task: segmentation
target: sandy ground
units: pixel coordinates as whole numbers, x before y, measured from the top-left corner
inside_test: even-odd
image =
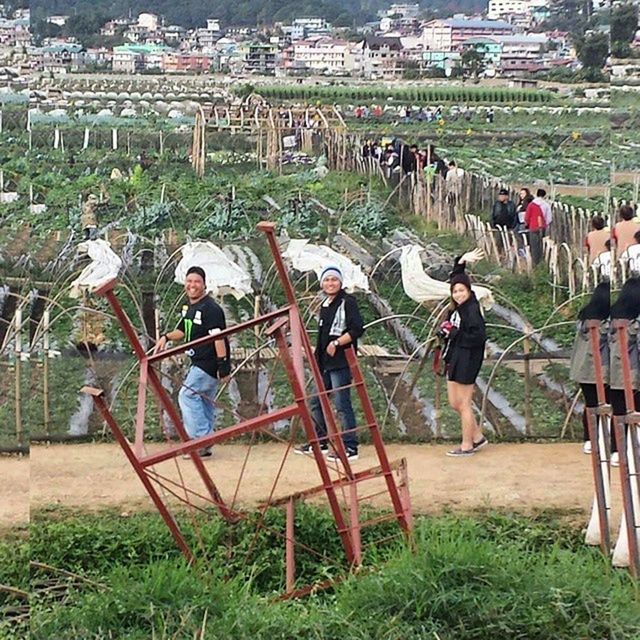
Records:
[[[508,509],[526,513],[549,508],[586,515],[591,508],[592,490],[590,459],[581,453],[579,444],[492,444],[471,459],[452,459],[444,456],[446,445],[388,445],[390,460],[406,457],[408,463],[413,509],[419,513],[437,513],[447,509],[464,513],[479,508]],[[123,510],[151,509],[152,505],[139,479],[116,444],[40,445],[32,448],[30,458],[0,458],[0,528],[27,523],[30,510],[57,505],[73,508],[94,509],[113,506]],[[254,506],[268,496],[286,452],[285,444],[272,443],[253,446],[243,480],[237,493],[236,504],[245,507]],[[247,448],[241,445],[218,446],[214,457],[205,462],[226,503],[232,503]],[[274,495],[281,496],[321,484],[314,461],[304,456],[289,455],[284,462]],[[177,482],[181,475],[189,487],[202,494],[203,488],[190,460],[164,462],[156,467],[157,472]],[[372,447],[361,447],[361,459],[353,464],[355,472],[378,464]],[[614,472],[614,497],[617,493],[618,477]],[[367,493],[376,492],[372,484]]]

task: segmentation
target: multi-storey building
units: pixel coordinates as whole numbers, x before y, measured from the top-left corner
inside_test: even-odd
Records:
[[[442,20],[435,20],[428,22],[423,31],[422,37],[425,49],[441,51],[456,51],[466,39],[479,37],[488,37],[500,35],[507,35],[515,32],[515,28],[510,24],[504,21],[492,20],[474,20],[457,18]]]

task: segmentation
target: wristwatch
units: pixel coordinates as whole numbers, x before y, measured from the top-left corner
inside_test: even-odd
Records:
[[[337,348],[341,346],[338,339],[337,339],[333,341],[332,344]]]

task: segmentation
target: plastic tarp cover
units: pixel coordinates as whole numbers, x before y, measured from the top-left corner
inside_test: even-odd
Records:
[[[80,298],[82,290],[92,291],[117,277],[122,266],[122,260],[111,248],[111,244],[103,239],[85,241],[80,243],[77,250],[79,255],[88,255],[92,262],[85,267],[77,278],[70,284],[70,298]]]
[[[326,246],[310,244],[307,239],[291,239],[282,257],[291,262],[293,268],[301,272],[313,271],[319,279],[323,269],[328,266],[338,266],[343,274],[343,286],[346,291],[351,293],[357,290],[368,293],[370,289],[368,279],[361,267],[355,264],[348,258]]]
[[[181,249],[182,257],[175,270],[175,283],[185,284],[187,270],[193,266],[199,266],[205,271],[207,292],[217,297],[229,294],[239,299],[252,292],[252,278],[248,272],[229,258],[221,249],[209,242],[194,242],[185,244]]]
[[[407,245],[402,248],[400,260],[403,287],[406,294],[413,300],[419,303],[442,301],[450,296],[450,283],[437,280],[425,273],[420,255],[422,248],[418,245]],[[474,285],[472,287],[478,300],[484,309],[490,309],[494,302],[491,291],[485,287]]]

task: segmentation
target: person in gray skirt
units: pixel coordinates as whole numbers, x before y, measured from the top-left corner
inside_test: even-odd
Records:
[[[587,415],[588,409],[598,407],[598,401],[594,355],[588,324],[590,320],[600,321],[599,336],[599,350],[606,397],[605,401],[609,402],[609,350],[608,339],[610,308],[610,285],[609,281],[603,281],[596,286],[587,304],[582,308],[578,314],[577,328],[573,346],[570,364],[570,376],[571,380],[578,383],[584,397],[585,407],[582,418],[583,422],[583,450],[585,454],[590,454],[592,444],[589,438]]]

